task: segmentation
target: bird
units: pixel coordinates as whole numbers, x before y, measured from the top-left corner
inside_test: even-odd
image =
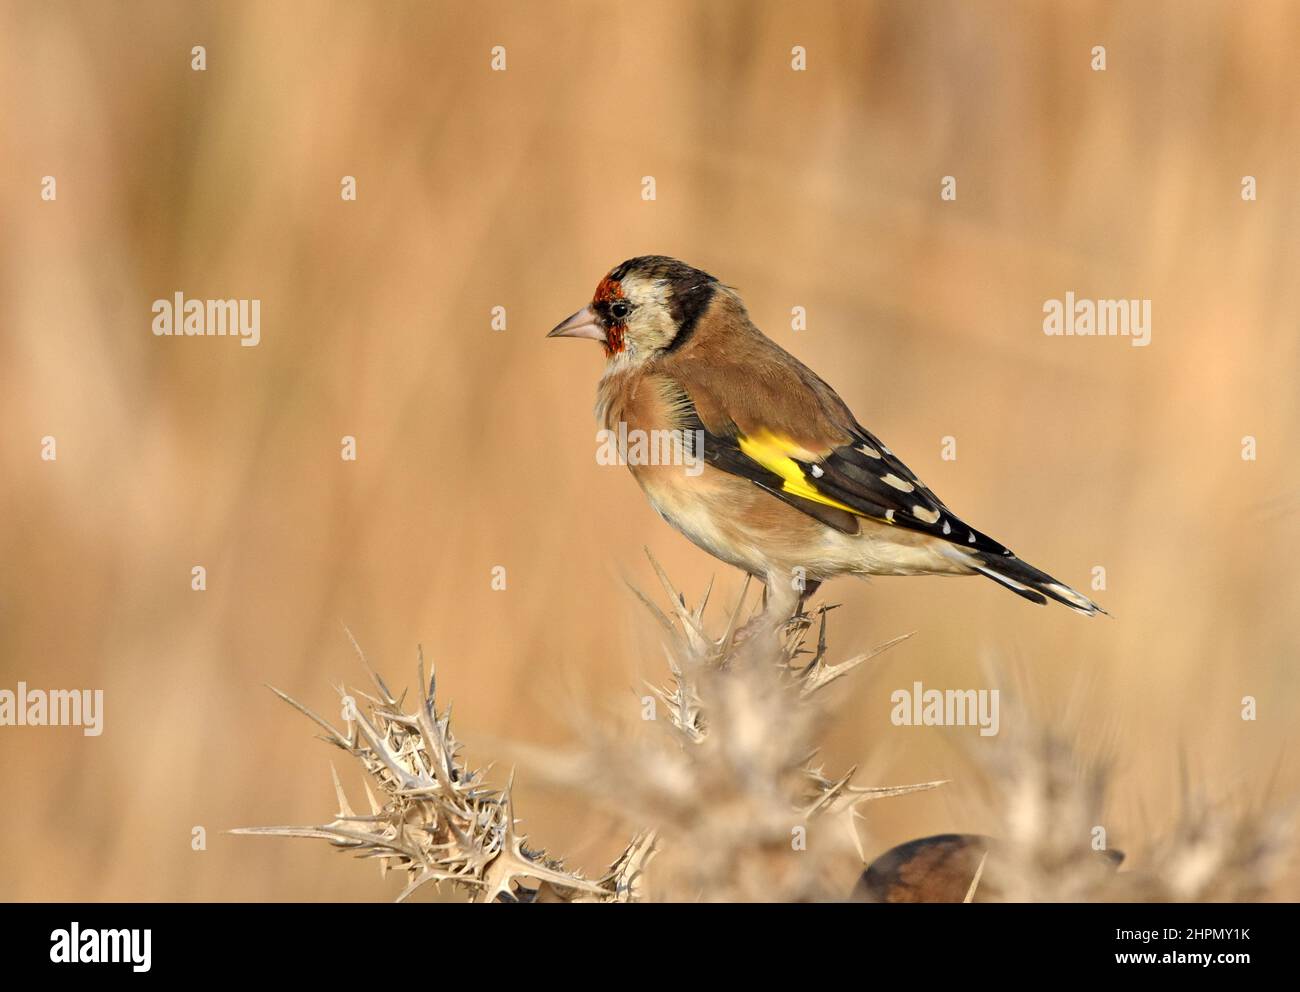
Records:
[[[1014,872],[1019,865],[1039,854],[1031,848],[976,834],[946,834],[920,838],[891,848],[866,867],[850,897],[851,902],[907,903],[948,903],[1004,901],[1008,898],[1006,882],[1015,878]],[[1096,851],[1084,847],[1071,862],[1057,866],[1058,873],[1070,872],[1077,881],[1103,885],[1111,881],[1125,858],[1124,852],[1111,849]]]
[[[982,575],[1039,606],[1051,600],[1089,617],[1106,611],[1084,595],[1017,557],[1012,551],[957,517],[878,437],[863,427],[833,388],[754,325],[738,291],[698,268],[665,255],[634,256],[613,268],[599,282],[590,303],[554,327],[547,337],[589,339],[601,344],[607,361],[597,389],[596,416],[609,437],[619,437],[620,453],[657,514],[698,547],[764,583],[763,617],[773,628],[789,620],[824,581],[841,576]],[[654,444],[628,445],[624,439],[673,437],[683,454],[678,459],[645,457],[660,450]]]

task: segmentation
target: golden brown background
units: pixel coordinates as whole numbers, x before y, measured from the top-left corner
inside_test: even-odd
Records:
[[[828,767],[866,760],[882,783],[954,778],[943,790],[871,806],[863,837],[869,854],[918,834],[982,828],[961,745],[974,731],[892,728],[888,694],[918,678],[930,687],[986,687],[989,659],[1022,672],[1044,711],[1069,713],[1087,741],[1119,755],[1108,822],[1115,846],[1137,848],[1174,815],[1180,755],[1201,787],[1233,802],[1295,795],[1297,713],[1300,306],[1300,6],[1294,3],[0,3],[0,687],[103,687],[106,732],[0,727],[0,896],[10,899],[386,899],[401,886],[316,844],[224,835],[235,825],[320,822],[333,811],[329,758],[360,797],[357,774],[261,685],[268,681],[334,715],[333,682],[360,677],[342,623],[397,686],[413,682],[416,643],[434,660],[470,755],[508,774],[508,741],[564,742],[571,702],[594,712],[635,705],[641,678],[660,679],[663,660],[622,578],[652,589],[647,544],[684,589],[699,591],[712,573],[729,597],[740,579],[659,522],[624,469],[597,466],[591,405],[602,358],[592,345],[542,340],[549,327],[585,302],[604,270],[632,254],[675,254],[739,287],[760,327],[817,370],[958,514],[1084,590],[1094,564],[1107,568],[1110,620],[1033,607],[984,580],[890,579],[829,585],[835,650],[845,656],[909,630],[918,634],[844,687],[826,751]],[[532,837],[594,872],[620,847],[627,830],[519,772],[518,808]],[[152,336],[150,303],[174,294],[262,299],[262,344]],[[1044,337],[1041,306],[1065,293],[1153,300],[1153,343]],[[489,71],[491,46],[507,46],[508,71]],[[342,435],[358,437],[359,461],[339,459]],[[1258,203],[1240,199],[1241,176],[1258,177]],[[190,591],[192,565],[208,567],[208,591]],[[340,200],[341,176],[357,176],[358,202]],[[942,176],[958,177],[957,202],[939,200]],[[1090,70],[1091,46],[1106,45],[1108,71]],[[1259,721],[1240,719],[1242,696],[1258,697]],[[207,46],[208,70],[190,70],[191,46]],[[807,47],[808,71],[791,71],[791,46]],[[793,305],[808,308],[808,330],[789,330]],[[57,437],[58,462],[38,458],[45,434]],[[42,176],[58,179],[58,201],[39,199]],[[957,437],[958,460],[940,460],[942,436]],[[1258,437],[1258,461],[1239,457],[1245,434]],[[506,332],[488,325],[495,305],[508,308]],[[208,829],[208,850],[190,850],[195,825]],[[489,587],[496,564],[508,568],[508,590]],[[657,178],[657,201],[640,199],[644,175]]]

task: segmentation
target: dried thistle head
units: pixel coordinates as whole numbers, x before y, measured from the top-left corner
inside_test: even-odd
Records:
[[[594,881],[566,868],[561,860],[529,847],[517,828],[510,781],[500,790],[487,784],[484,770],[469,768],[460,758],[461,749],[450,728],[450,708],[440,715],[436,707],[434,674],[426,681],[422,653],[418,665],[421,695],[408,710],[404,695],[395,697],[358,649],[358,654],[368,668],[375,695],[339,687],[346,727],[341,732],[306,706],[274,688],[275,693],[323,728],[321,738],[357,759],[377,789],[366,786],[369,814],[352,811],[335,771],[333,775],[339,809],[331,821],[320,825],[243,828],[234,833],[325,839],[337,848],[379,861],[381,871],[404,871],[409,882],[397,898],[401,902],[426,885],[448,883],[478,901],[550,900],[573,901],[630,901],[636,898],[642,868],[653,852],[653,836],[639,833],[607,873]]]
[[[664,629],[668,679],[640,701],[643,718],[618,729],[579,719],[577,744],[565,751],[524,750],[539,776],[603,805],[632,827],[633,838],[606,873],[592,880],[525,841],[513,809],[512,780],[499,789],[466,762],[419,659],[420,696],[409,708],[368,664],[373,693],[340,691],[345,727],[340,731],[306,707],[274,690],[323,729],[322,738],[357,759],[369,777],[366,815],[353,812],[334,774],[339,810],[329,822],[315,826],[252,828],[237,833],[318,838],[408,876],[399,901],[425,885],[446,883],[481,901],[633,901],[642,899],[744,901],[839,900],[862,865],[856,823],[863,803],[935,787],[939,782],[883,787],[854,786],[855,768],[829,775],[817,760],[817,738],[825,723],[824,688],[903,638],[834,666],[827,663],[826,608],[794,617],[779,636],[737,637],[744,590],[720,637],[709,637],[702,621],[709,593],[692,611],[655,564],[671,607],[665,614],[643,596]],[[1294,810],[1231,809],[1209,801],[1184,779],[1182,808],[1170,831],[1130,860],[1109,848],[1103,830],[1111,761],[1082,756],[1076,740],[1059,722],[1042,721],[1014,700],[996,739],[981,738],[976,762],[985,770],[998,836],[940,835],[902,844],[873,862],[856,895],[886,901],[1230,901],[1275,897],[1294,850]]]
[[[669,677],[664,685],[652,685],[623,727],[602,727],[589,720],[576,722],[577,744],[565,752],[534,751],[529,768],[567,790],[584,794],[628,823],[651,826],[658,837],[658,853],[645,881],[650,898],[668,900],[768,901],[845,899],[861,864],[855,821],[867,801],[933,788],[937,783],[875,788],[853,785],[854,768],[830,775],[817,763],[818,737],[825,724],[824,688],[903,638],[834,666],[827,661],[826,608],[794,618],[777,639],[764,631],[744,639],[738,637],[744,589],[720,636],[711,638],[703,624],[708,592],[692,610],[652,559],[670,604],[667,614],[642,595],[662,629]]]
[[[989,779],[988,795],[998,838],[974,838],[968,849],[979,854],[980,877],[971,894],[974,901],[1058,902],[1093,901],[1230,901],[1259,899],[1276,890],[1286,870],[1293,839],[1294,810],[1268,809],[1255,805],[1234,807],[1211,800],[1184,775],[1181,805],[1169,831],[1126,853],[1111,849],[1106,808],[1113,776],[1113,758],[1083,754],[1077,736],[1065,724],[1043,720],[1014,697],[998,738],[981,742],[976,757]]]
[[[1145,870],[1135,875],[1132,893],[1137,897],[1161,901],[1216,902],[1254,901],[1281,898],[1280,882],[1295,865],[1296,803],[1280,806],[1254,802],[1233,809],[1226,802],[1212,800],[1192,784],[1184,771],[1179,810],[1171,828],[1146,849],[1144,860]]]
[[[277,689],[273,691],[323,728],[322,738],[358,760],[375,787],[366,786],[369,814],[353,812],[334,774],[339,810],[330,822],[314,826],[250,828],[238,833],[317,838],[408,875],[401,900],[427,884],[455,886],[480,901],[785,900],[844,899],[861,864],[855,820],[864,802],[935,787],[937,782],[889,787],[852,785],[855,769],[829,776],[816,761],[818,732],[823,724],[822,689],[895,643],[832,667],[826,660],[826,609],[793,619],[780,636],[737,637],[744,589],[721,637],[709,638],[702,623],[708,595],[691,611],[655,563],[671,604],[671,618],[650,605],[666,632],[667,684],[652,689],[663,718],[637,722],[639,734],[615,733],[588,720],[579,721],[580,743],[567,752],[532,751],[532,763],[540,775],[612,808],[633,830],[633,839],[606,873],[592,880],[565,866],[562,860],[529,847],[517,830],[510,787],[491,787],[484,770],[467,767],[450,728],[450,711],[438,713],[433,677],[425,680],[423,657],[419,662],[420,696],[411,706],[393,694],[357,649],[369,672],[373,694],[339,688],[346,723],[342,731]],[[815,647],[806,646],[814,626],[819,631]]]

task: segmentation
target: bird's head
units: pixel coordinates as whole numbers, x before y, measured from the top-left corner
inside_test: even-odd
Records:
[[[549,331],[548,337],[572,337],[596,340],[603,345],[607,358],[639,363],[681,346],[688,340],[719,288],[719,282],[712,276],[675,259],[663,256],[642,256],[625,261],[613,269],[598,283],[591,303]]]

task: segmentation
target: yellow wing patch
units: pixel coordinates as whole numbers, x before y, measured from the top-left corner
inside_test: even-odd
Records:
[[[791,441],[780,437],[765,429],[752,436],[738,435],[737,442],[743,454],[765,468],[781,477],[784,492],[845,511],[860,517],[867,515],[820,492],[813,481],[807,477],[792,456],[797,456],[806,461],[817,461],[817,456]]]

